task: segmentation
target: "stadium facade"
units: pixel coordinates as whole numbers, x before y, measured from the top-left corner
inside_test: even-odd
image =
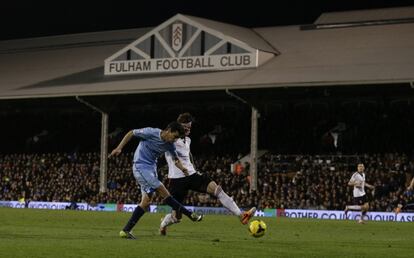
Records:
[[[0,99],[12,99],[69,96],[102,95],[158,92],[264,88],[305,86],[372,85],[401,83],[412,84],[414,80],[414,7],[395,8],[322,14],[312,25],[247,28],[222,23],[202,18],[179,14],[154,28],[144,28],[14,40],[0,42]]]

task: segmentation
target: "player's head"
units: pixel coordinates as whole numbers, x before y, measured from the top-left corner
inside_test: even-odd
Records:
[[[182,138],[185,137],[185,132],[183,126],[179,123],[174,121],[169,124],[168,125],[162,132],[162,134],[161,136],[163,140],[169,142],[173,142],[177,140],[178,138]]]
[[[182,125],[185,131],[185,135],[188,136],[190,134],[191,130],[192,123],[194,120],[194,119],[190,113],[186,112],[187,113],[183,113],[178,116],[177,121],[179,123]]]
[[[360,173],[364,172],[364,170],[365,168],[363,163],[359,163],[358,162],[357,167],[358,172],[362,172]]]

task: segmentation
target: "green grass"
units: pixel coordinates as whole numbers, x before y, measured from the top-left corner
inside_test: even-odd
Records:
[[[108,212],[66,211],[0,208],[0,257],[62,257],[167,257],[238,257],[260,258],[268,257],[412,257],[414,248],[414,223],[370,222],[362,226],[353,221],[344,221],[278,218],[263,218],[268,227],[265,237],[256,239],[248,235],[247,226],[241,225],[236,217],[221,215],[207,215],[201,223],[194,223],[185,218],[180,224],[170,227],[166,237],[158,235],[158,227],[162,214],[145,214],[134,230],[137,240],[127,240],[118,238],[119,231],[132,213]]]

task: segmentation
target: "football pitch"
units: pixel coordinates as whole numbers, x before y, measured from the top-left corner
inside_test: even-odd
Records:
[[[23,209],[0,208],[0,257],[60,257],[149,257],[197,257],[247,257],[251,258],[274,257],[413,257],[414,245],[414,222],[369,222],[361,226],[354,221],[275,218],[260,218],[267,223],[267,232],[263,238],[253,238],[249,234],[246,226],[241,224],[236,217],[223,215],[207,215],[202,222],[194,223],[183,217],[182,222],[169,228],[168,236],[159,236],[158,231],[160,219],[164,214],[145,214],[134,230],[137,240],[119,239],[118,233],[132,213],[80,211]]]

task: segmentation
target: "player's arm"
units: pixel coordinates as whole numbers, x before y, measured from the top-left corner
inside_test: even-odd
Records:
[[[190,161],[193,165],[193,166],[198,174],[202,174],[201,173],[200,171],[197,171],[197,169],[195,165],[192,153],[190,151],[189,156]]]
[[[348,186],[357,187],[361,187],[362,185],[362,183],[354,178],[353,177],[349,180],[348,185]]]
[[[134,136],[133,131],[134,130],[130,130],[123,138],[117,147],[109,154],[108,158],[111,158],[113,156],[117,156],[121,153],[123,148],[132,138]]]
[[[186,176],[190,175],[188,173],[188,172],[187,168],[185,168],[179,159],[178,156],[176,149],[174,144],[171,144],[169,149],[168,151],[171,155],[172,159],[174,162],[175,166],[181,170],[184,174]]]
[[[184,167],[181,162],[178,158],[179,157],[174,157],[174,162],[176,167],[177,167],[183,172],[185,176],[188,176],[189,175],[188,172],[187,168]]]
[[[407,190],[413,190],[414,186],[414,176],[411,181],[409,187],[408,185]]]
[[[348,183],[348,186],[353,186],[351,187],[355,186],[355,179],[353,178],[351,178]]]
[[[376,188],[372,185],[365,182],[365,187],[367,187],[372,190]]]
[[[189,155],[190,161],[193,165],[194,166],[195,165],[192,153],[190,151]]]

